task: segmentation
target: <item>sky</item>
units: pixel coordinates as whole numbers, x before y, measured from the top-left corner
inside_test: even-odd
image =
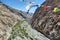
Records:
[[[1,1],[5,4],[16,9],[24,11],[27,11],[25,7],[30,3],[28,2],[34,2],[34,4],[32,5],[41,4],[46,0],[30,0],[26,1],[20,0],[0,0]],[[30,12],[34,13],[37,7],[32,7],[34,8],[31,8]]]

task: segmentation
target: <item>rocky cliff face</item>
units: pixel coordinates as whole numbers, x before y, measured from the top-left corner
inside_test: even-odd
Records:
[[[31,22],[32,28],[33,28],[42,33],[46,36],[52,40],[60,40],[60,11],[58,12],[53,12],[53,8],[47,8],[45,11],[43,7],[38,7],[40,8],[37,8],[31,20]],[[60,0],[46,0],[42,5],[46,4],[47,6],[51,6],[58,7],[56,6],[60,5]]]

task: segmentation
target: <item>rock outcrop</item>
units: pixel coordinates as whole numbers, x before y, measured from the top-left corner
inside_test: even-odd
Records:
[[[38,7],[40,8],[37,8],[31,20],[31,22],[32,28],[33,28],[42,33],[46,36],[52,40],[60,40],[60,11],[58,12],[53,12],[53,9],[55,8],[47,8],[45,11],[43,7]],[[58,7],[60,4],[60,0],[46,0],[42,5],[46,4],[47,6],[51,6]]]

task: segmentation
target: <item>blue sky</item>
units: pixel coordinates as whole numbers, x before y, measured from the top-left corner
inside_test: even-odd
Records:
[[[27,1],[17,0],[0,0],[1,1],[7,5],[19,10],[26,11],[28,11],[24,8],[29,4],[30,1],[35,3],[33,5],[37,4],[41,4],[46,0],[28,0],[28,3]],[[34,8],[31,8],[30,12],[34,12],[35,11],[37,7],[32,7]]]

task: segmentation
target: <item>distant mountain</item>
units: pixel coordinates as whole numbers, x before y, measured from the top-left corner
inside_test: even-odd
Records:
[[[21,16],[27,20],[29,23],[29,21],[33,15],[33,13],[29,13],[28,15],[25,11],[18,10],[11,7],[4,4],[3,5],[8,9],[10,9],[8,10],[15,14],[19,16]],[[0,1],[0,3],[1,3],[1,2]]]

